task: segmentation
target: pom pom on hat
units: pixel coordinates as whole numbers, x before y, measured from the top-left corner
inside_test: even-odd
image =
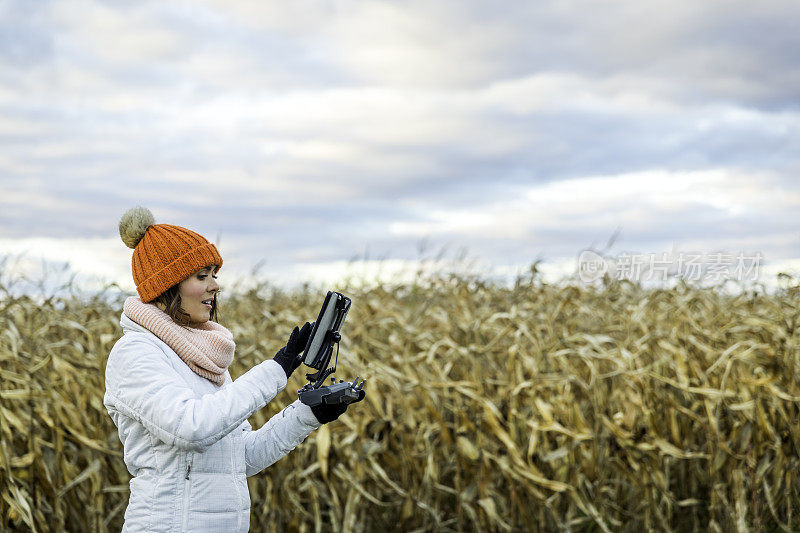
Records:
[[[121,238],[125,245],[134,250],[144,236],[146,231],[151,225],[155,224],[155,220],[153,214],[147,209],[138,205],[124,213],[119,222],[119,230]]]

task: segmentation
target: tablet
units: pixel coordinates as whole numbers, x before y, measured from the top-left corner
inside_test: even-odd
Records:
[[[325,370],[328,365],[334,344],[341,339],[340,330],[351,304],[351,300],[340,293],[332,291],[328,291],[304,350],[302,359],[305,364],[319,371]]]

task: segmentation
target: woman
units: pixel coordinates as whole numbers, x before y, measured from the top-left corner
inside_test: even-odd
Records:
[[[284,388],[290,375],[297,368],[312,327],[309,322],[292,330],[287,343],[273,358],[259,363],[233,382],[227,369],[234,357],[235,344],[230,331],[216,322],[218,284],[215,277],[223,262],[216,247],[199,234],[176,225],[156,224],[150,211],[139,206],[123,214],[119,228],[123,242],[133,249],[132,270],[139,297],[126,298],[120,322],[124,333],[111,350],[106,367],[104,403],[120,434],[127,469],[133,477],[123,532],[249,531],[250,501],[246,477],[257,474],[299,445],[314,429],[341,416],[347,406],[319,406],[311,408],[296,400],[254,432],[246,419],[264,406]]]

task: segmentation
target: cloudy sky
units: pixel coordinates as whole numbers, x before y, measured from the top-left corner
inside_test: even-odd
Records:
[[[356,270],[393,275],[424,256],[468,254],[487,275],[510,275],[541,259],[555,273],[575,268],[577,254],[587,248],[601,249],[615,236],[606,254],[711,253],[761,254],[763,274],[800,267],[800,6],[797,2],[612,1],[492,2],[211,0],[188,2],[132,2],[89,0],[0,0],[0,255],[23,256],[16,268],[63,264],[80,275],[112,280],[131,290],[130,251],[119,239],[117,224],[123,211],[138,204],[150,208],[157,221],[186,226],[219,244],[229,281],[255,268],[277,283],[325,280]]]

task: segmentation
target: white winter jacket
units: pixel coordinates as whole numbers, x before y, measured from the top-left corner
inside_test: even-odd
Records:
[[[124,517],[123,532],[245,532],[249,530],[250,500],[246,477],[259,473],[292,450],[320,425],[310,408],[297,400],[275,415],[260,429],[253,431],[246,418],[262,408],[287,385],[286,373],[277,362],[269,359],[255,366],[233,382],[227,369],[221,388],[194,373],[171,348],[152,333],[123,314],[120,320],[124,333],[111,350],[106,367],[104,404],[118,429],[127,469],[133,477],[130,481],[130,499]]]

